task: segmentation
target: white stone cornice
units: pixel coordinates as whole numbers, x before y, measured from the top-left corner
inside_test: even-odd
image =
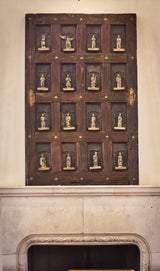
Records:
[[[130,186],[44,186],[35,186],[13,187],[1,187],[0,190],[0,197],[35,197],[39,197],[66,196],[120,196],[160,196],[160,186],[132,186],[128,185]]]

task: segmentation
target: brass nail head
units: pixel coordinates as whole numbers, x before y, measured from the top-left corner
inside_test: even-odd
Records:
[[[58,137],[59,136],[54,136],[54,139],[57,139]]]
[[[109,135],[106,135],[106,138],[109,138]]]
[[[82,177],[79,179],[82,181],[85,179]]]
[[[132,55],[131,57],[132,61],[134,58]]]
[[[80,94],[79,98],[81,99],[82,97]]]
[[[82,139],[82,136],[79,136],[80,139]]]
[[[135,139],[135,136],[132,136],[132,139]]]
[[[105,56],[105,59],[108,59],[108,56]]]
[[[58,56],[55,56],[55,59],[58,59]]]
[[[55,99],[58,99],[58,96],[54,96]]]
[[[108,96],[105,96],[105,99],[108,99]]]
[[[53,179],[56,181],[59,179],[57,177]]]
[[[105,16],[104,20],[107,21],[107,18]]]
[[[83,58],[85,57],[80,57],[81,60],[85,59]]]
[[[106,177],[106,181],[109,181],[109,177]]]
[[[29,180],[32,181],[33,179],[33,177],[30,177]]]
[[[80,21],[84,20],[82,19],[84,18],[80,18]]]
[[[135,181],[137,179],[133,178],[132,177],[132,181]]]

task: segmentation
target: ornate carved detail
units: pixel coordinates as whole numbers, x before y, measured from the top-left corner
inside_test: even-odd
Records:
[[[35,102],[35,97],[34,93],[32,89],[30,89],[29,92],[29,104],[31,108],[34,104]]]
[[[95,245],[108,245],[113,244],[111,245],[130,244],[134,244],[138,246],[140,250],[141,264],[141,271],[151,271],[151,254],[149,246],[147,242],[142,236],[135,234],[123,234],[121,233],[117,234],[112,233],[110,234],[86,234],[88,235],[80,234],[70,234],[52,235],[48,234],[44,235],[30,235],[23,239],[19,244],[17,250],[17,255],[18,271],[27,271],[27,251],[31,245],[55,245],[59,244],[68,245],[86,245],[90,244]]]
[[[133,105],[136,99],[136,95],[134,90],[132,88],[129,90],[130,94],[129,99],[131,107]]]

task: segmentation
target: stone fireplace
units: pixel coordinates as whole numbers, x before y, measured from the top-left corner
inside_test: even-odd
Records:
[[[32,187],[10,188],[3,188],[0,190],[1,202],[2,250],[3,271],[28,271],[28,249],[33,246],[99,246],[136,245],[140,252],[140,271],[156,271],[160,270],[160,265],[159,261],[160,255],[160,244],[159,240],[160,236],[160,187],[124,186],[84,186],[58,187]]]

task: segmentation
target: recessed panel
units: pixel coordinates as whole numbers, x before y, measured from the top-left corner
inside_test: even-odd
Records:
[[[76,144],[72,143],[63,143],[62,146],[62,170],[65,171],[71,171],[76,170]]]
[[[76,48],[76,26],[74,25],[62,25],[61,28],[61,33],[60,37],[62,42],[61,41],[61,46],[62,52],[69,53],[75,52]]]
[[[49,25],[38,25],[36,28],[36,51],[39,53],[46,53],[51,51],[51,30]]]
[[[86,91],[95,92],[97,92],[101,90],[101,66],[97,64],[87,64],[86,71]]]
[[[77,127],[76,126],[76,105],[74,104],[61,104],[61,126],[63,131],[75,131]]]
[[[65,92],[71,92],[76,90],[76,65],[74,64],[62,64],[61,67],[61,90]]]
[[[90,52],[94,52],[92,53],[99,52],[101,49],[101,26],[99,25],[87,25],[87,51]]]
[[[87,103],[87,130],[91,132],[98,131],[102,130],[101,129],[101,104],[93,104],[89,103],[88,105]]]
[[[127,170],[128,166],[128,160],[127,147],[127,143],[113,143],[113,169],[116,171],[122,171]]]
[[[112,106],[112,130],[117,131],[123,131],[127,130],[127,104],[125,103],[113,103]]]
[[[126,52],[126,26],[124,25],[112,25],[111,30],[111,51],[115,53],[122,53]]]
[[[43,173],[44,172],[49,171],[51,168],[51,148],[49,143],[44,143],[40,144],[36,144],[36,167],[38,171]]]
[[[92,172],[96,171],[95,172],[99,170],[102,170],[103,166],[103,161],[102,148],[102,144],[100,143],[88,143],[88,167],[89,171],[94,171]]]
[[[36,91],[41,92],[46,92],[50,91],[51,85],[51,68],[50,64],[37,64],[36,67]]]

